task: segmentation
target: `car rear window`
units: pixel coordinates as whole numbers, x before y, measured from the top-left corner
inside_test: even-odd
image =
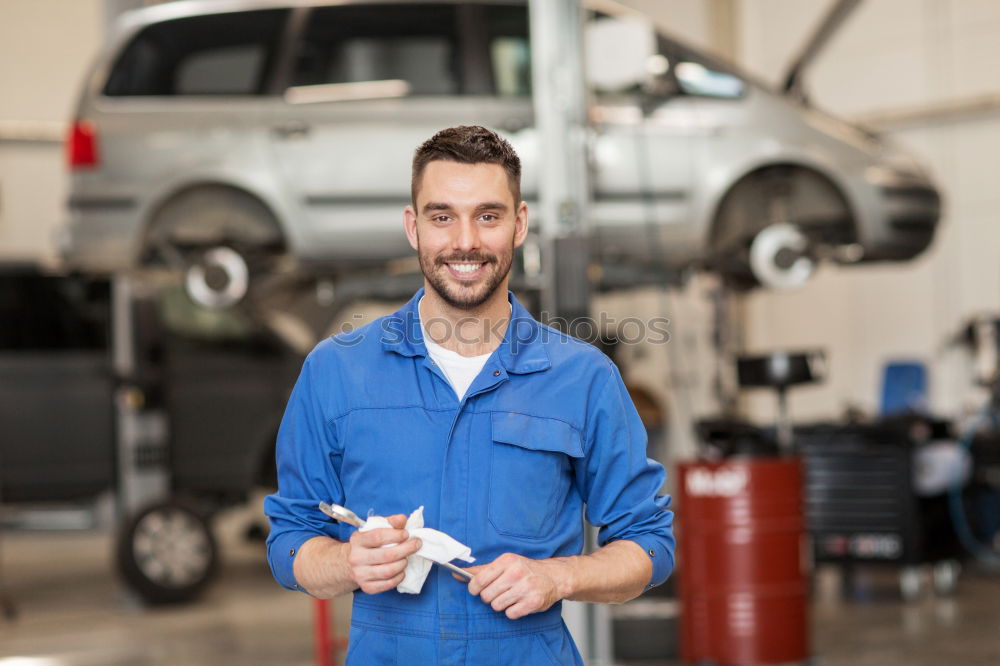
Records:
[[[132,39],[114,65],[103,91],[106,96],[239,95],[263,94],[284,25],[289,10],[277,9],[197,16],[156,23],[143,29]]]

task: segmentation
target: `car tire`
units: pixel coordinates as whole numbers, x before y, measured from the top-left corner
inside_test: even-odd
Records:
[[[116,554],[120,573],[127,584],[146,603],[156,605],[188,602],[197,597],[214,577],[217,569],[217,545],[207,520],[201,512],[191,505],[174,500],[148,506],[126,522],[118,535]]]

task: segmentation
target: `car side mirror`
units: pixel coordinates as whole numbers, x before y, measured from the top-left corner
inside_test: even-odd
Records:
[[[639,88],[644,90],[655,74],[650,68],[651,64],[655,70],[657,60],[656,35],[651,23],[641,17],[603,18],[589,22],[585,29],[585,61],[587,82],[592,88],[605,92],[623,92]]]

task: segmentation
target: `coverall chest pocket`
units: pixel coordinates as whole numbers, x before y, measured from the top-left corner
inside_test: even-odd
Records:
[[[494,412],[492,416],[492,438],[489,498],[489,519],[495,530],[505,535],[523,538],[541,538],[551,533],[570,488],[573,472],[572,459],[583,457],[584,453],[580,433],[567,423],[554,419],[509,412]]]

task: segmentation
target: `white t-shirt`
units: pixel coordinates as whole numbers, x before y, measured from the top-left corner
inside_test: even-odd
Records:
[[[427,331],[423,328],[424,343],[432,360],[439,366],[442,372],[455,391],[459,401],[462,400],[470,385],[478,375],[491,355],[491,353],[468,357],[462,355],[438,345],[427,335]]]
[[[482,369],[492,353],[468,357],[447,349],[436,343],[431,339],[421,319],[421,329],[425,345],[431,358],[440,368],[457,395],[459,402],[463,399],[469,387]]]

